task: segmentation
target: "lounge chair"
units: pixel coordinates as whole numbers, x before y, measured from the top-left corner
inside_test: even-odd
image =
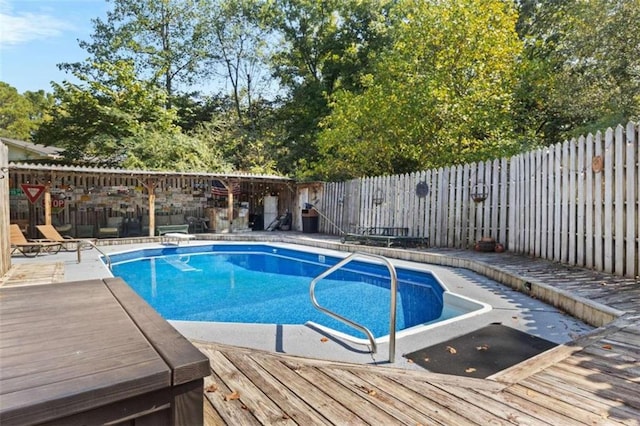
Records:
[[[91,247],[95,244],[96,239],[85,239],[73,238],[69,236],[63,236],[56,230],[54,226],[50,225],[36,225],[37,229],[44,237],[46,241],[52,242],[56,242],[61,243],[64,249],[70,251],[76,250],[78,248],[78,244],[80,244],[80,247],[84,246]]]
[[[17,251],[28,257],[34,257],[43,252],[51,253],[53,254],[58,253],[62,246],[62,244],[58,242],[40,241],[30,241],[26,239],[18,224],[10,224],[10,233],[11,253]]]

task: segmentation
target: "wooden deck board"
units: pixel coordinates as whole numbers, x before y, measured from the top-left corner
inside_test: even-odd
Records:
[[[246,369],[242,363],[236,366],[220,352],[210,352],[208,355],[213,369],[222,377],[226,377],[225,382],[231,391],[226,397],[227,399],[232,398],[228,395],[234,395],[244,405],[245,409],[251,412],[256,418],[260,422],[264,424],[295,424],[265,393],[248,378],[243,374]],[[238,371],[243,371],[239,374],[234,374]]]
[[[420,411],[422,415],[435,420],[441,424],[447,425],[454,424],[471,424],[468,418],[462,413],[462,410],[451,410],[447,407],[448,401],[440,395],[433,395],[428,393],[430,390],[409,379],[399,382],[382,377],[376,374],[367,374],[369,381],[373,382],[377,381],[378,385],[382,387],[388,386],[392,383],[395,388],[394,392],[399,395],[404,399],[406,398],[413,403],[415,408]],[[388,385],[384,385],[384,381],[389,381]]]
[[[330,423],[337,424],[341,423],[356,424],[366,424],[366,422],[341,403],[332,397],[329,389],[324,388],[320,388],[300,375],[285,362],[281,362],[276,358],[263,354],[257,357],[251,359],[257,363],[272,374],[291,391],[295,393],[301,397],[317,415],[321,415]]]
[[[344,369],[324,369],[325,374],[330,374],[333,379],[338,381],[344,386],[348,388],[377,407],[392,416],[395,420],[404,424],[427,424],[434,421],[412,407],[411,405],[404,402],[405,397],[411,398],[400,386],[384,391],[381,386],[377,386],[369,382],[363,377],[352,373]]]
[[[359,390],[354,389],[350,387],[345,387],[341,381],[336,379],[335,374],[329,374],[323,369],[315,367],[304,367],[299,369],[295,372],[313,384],[317,389],[321,390],[335,401],[339,401],[346,407],[366,423],[370,424],[378,422],[381,424],[388,424],[398,420],[382,409],[378,405],[373,403],[369,395]]]
[[[592,412],[604,419],[608,417],[611,410],[616,405],[612,405],[612,401],[601,397],[591,392],[586,392],[581,389],[571,385],[553,376],[545,375],[539,375],[534,378],[531,378],[521,384],[533,390],[550,395],[558,399],[562,399],[580,409]]]
[[[521,384],[516,384],[509,388],[508,393],[534,404],[536,411],[547,410],[568,420],[570,424],[599,424],[607,417],[605,413],[594,413],[590,410],[578,406],[574,404],[570,394],[559,395],[548,391],[548,389],[535,389],[530,386],[525,386]]]
[[[478,407],[502,419],[506,422],[520,425],[525,424],[537,424],[539,421],[525,412],[517,409],[482,393],[470,389],[458,388],[454,391],[456,397]],[[438,386],[442,388],[442,385],[436,385]]]
[[[292,419],[299,424],[328,424],[326,420],[317,414],[301,399],[287,388],[267,371],[256,364],[252,362],[250,358],[243,354],[226,352],[226,356],[236,365],[242,365],[244,374],[259,388],[274,401],[283,412],[285,416]]]
[[[252,414],[249,410],[246,410],[242,402],[236,399],[224,398],[232,394],[232,391],[217,374],[213,373],[204,380],[205,398],[224,424],[233,425],[259,425],[261,424]]]

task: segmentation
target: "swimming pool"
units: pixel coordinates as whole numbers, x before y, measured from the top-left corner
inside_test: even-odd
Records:
[[[341,258],[302,250],[294,250],[270,244],[249,244],[217,243],[209,245],[177,246],[145,249],[111,255],[113,274],[122,278],[167,320],[279,324],[311,324],[351,340],[358,341],[364,337],[360,332],[316,310],[309,300],[309,286],[312,279],[341,260]],[[389,332],[390,279],[386,267],[380,264],[364,261],[354,261],[320,281],[316,287],[316,296],[320,304],[368,328],[377,339],[384,340]],[[452,293],[430,271],[396,268],[398,277],[397,324],[398,337],[431,325],[445,323],[490,309],[487,305]]]

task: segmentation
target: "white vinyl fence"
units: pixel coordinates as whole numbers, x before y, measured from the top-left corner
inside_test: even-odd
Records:
[[[432,247],[472,248],[481,237],[492,237],[511,251],[631,277],[640,275],[639,253],[640,197],[639,126],[631,122],[622,126],[509,158],[424,171],[402,175],[373,177],[325,184],[316,207],[325,217],[320,217],[320,232],[331,234],[354,232],[367,227],[407,227],[411,236],[428,237]]]

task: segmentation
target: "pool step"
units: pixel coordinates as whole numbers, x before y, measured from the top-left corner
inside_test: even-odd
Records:
[[[172,257],[168,257],[163,259],[165,262],[177,269],[181,271],[199,271],[199,269],[195,268],[187,263],[189,259],[188,256],[186,261],[180,260],[184,258],[182,257],[178,258]]]

